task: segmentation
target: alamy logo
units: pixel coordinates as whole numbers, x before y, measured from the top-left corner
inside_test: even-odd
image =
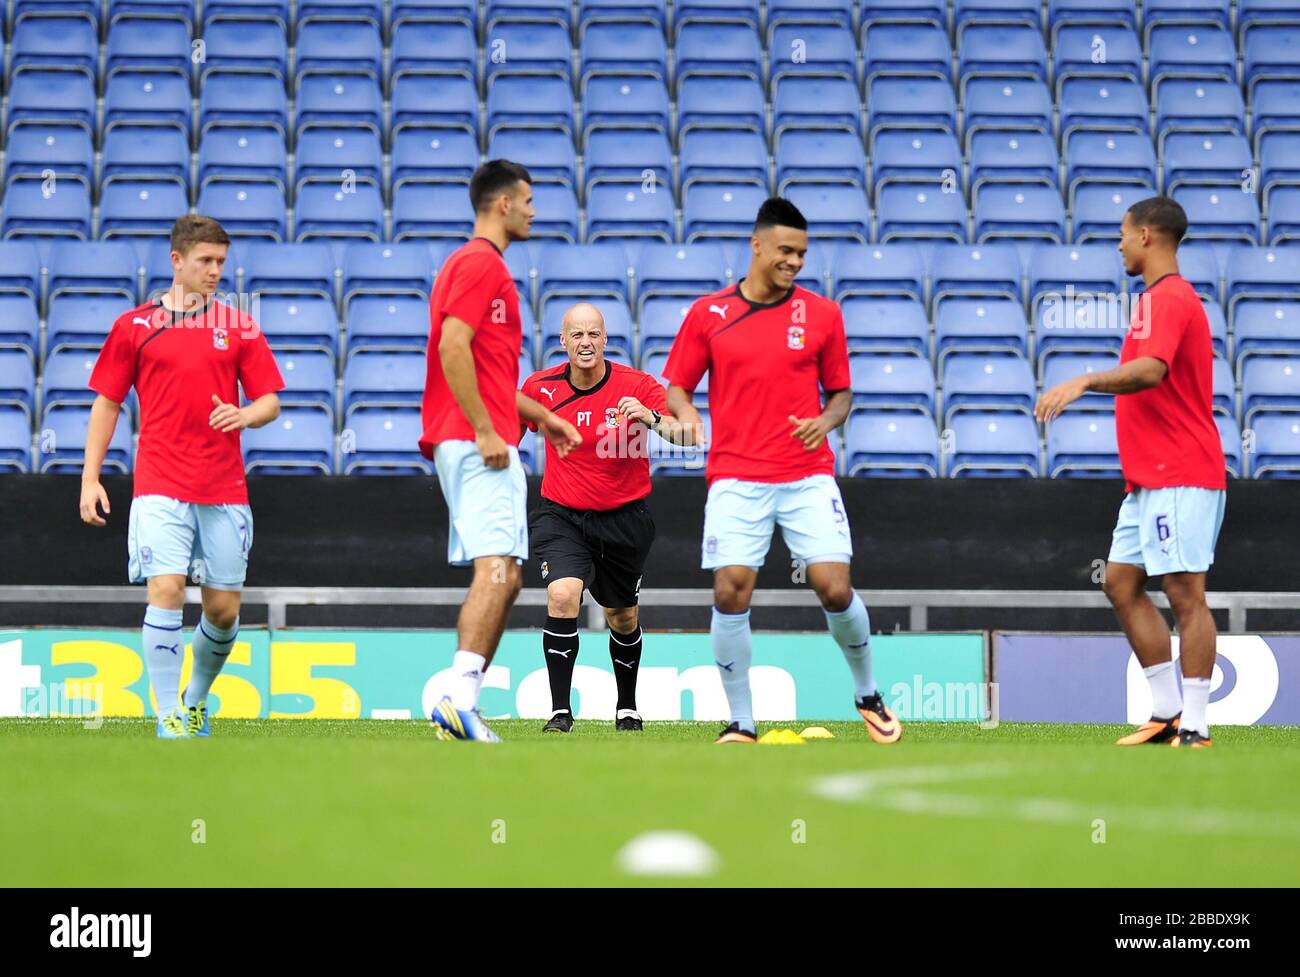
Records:
[[[134,957],[149,957],[151,950],[151,914],[95,914],[81,915],[78,907],[74,906],[69,914],[57,914],[51,918],[50,946],[54,948],[84,949],[89,948],[130,948]]]

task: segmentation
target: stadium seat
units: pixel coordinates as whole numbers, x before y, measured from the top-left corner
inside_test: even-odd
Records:
[[[537,215],[532,226],[532,238],[536,240],[550,238],[575,243],[579,240],[579,208],[575,192],[570,188],[555,184],[539,184],[533,187],[533,200]],[[645,194],[651,198],[650,204],[658,204],[667,197]],[[467,202],[460,205],[469,210]],[[461,196],[464,200],[467,196],[461,191]]]
[[[844,246],[837,250],[832,270],[832,292],[837,303],[850,295],[889,296],[910,296],[921,302],[925,300],[925,267],[920,249],[910,244],[895,243],[887,245],[867,246]]]
[[[101,185],[106,185],[121,179],[136,180],[168,180],[175,183],[188,194],[190,175],[190,150],[186,134],[176,128],[132,125],[116,127],[105,135],[102,148]]]
[[[1041,4],[1032,0],[953,0],[953,19],[958,31],[958,37],[971,26],[989,23],[1025,25],[1036,28],[1041,28]]]
[[[1290,186],[1274,187],[1270,194],[1268,220],[1269,226],[1268,245],[1273,246],[1300,239],[1300,187]]]
[[[203,0],[203,20],[205,24],[215,17],[262,19],[270,20],[280,25],[287,25],[289,21],[289,0],[269,0],[265,3],[260,0]]]
[[[467,240],[473,232],[473,214],[465,187],[453,184],[418,184],[409,182],[393,189],[392,212],[392,240],[397,241],[415,237],[453,237]]]
[[[958,130],[956,118],[957,110],[955,95],[951,84],[947,79],[903,76],[883,76],[876,79],[870,89],[867,115],[870,122],[869,138],[873,141],[878,133],[895,128],[918,129],[935,129],[956,135]],[[1047,126],[1050,127],[1050,104],[1047,115]],[[968,89],[968,99],[973,98],[972,91]]]
[[[1300,417],[1293,413],[1261,412],[1256,416],[1252,428],[1255,449],[1251,457],[1251,478],[1300,478]]]
[[[584,195],[589,195],[596,184],[615,183],[648,185],[648,178],[653,176],[658,193],[671,194],[673,187],[673,169],[672,150],[666,133],[645,129],[602,129],[589,134],[584,143]],[[521,155],[506,158],[517,158],[528,166],[528,157]],[[573,151],[569,146],[570,160]]]
[[[315,349],[327,352],[333,357],[337,355],[339,340],[338,318],[333,301],[321,297],[278,295],[267,295],[260,298],[258,323],[272,349]]]
[[[300,242],[318,239],[365,239],[378,242],[386,238],[383,198],[379,187],[372,183],[358,182],[350,186],[321,183],[309,183],[299,188],[295,210],[295,240]]]
[[[754,78],[763,82],[763,53],[756,23],[681,22],[681,12],[677,11],[678,24],[675,47],[675,78],[679,80],[695,74],[726,75]],[[592,33],[589,27],[587,37]],[[584,66],[588,59],[584,56]]]
[[[766,106],[763,87],[757,79],[744,79],[696,75],[679,80],[677,87],[678,134],[683,135],[695,127],[718,128],[728,127],[747,128],[762,135],[766,130]],[[835,91],[841,100],[841,114],[852,116],[853,124],[846,126],[855,132],[859,128],[858,114],[844,97],[845,89],[841,80],[829,80],[836,83]],[[799,113],[799,99],[789,95],[782,104],[788,113]],[[786,79],[787,83],[804,84],[810,79]],[[850,84],[846,89],[856,97],[856,93]],[[778,98],[774,94],[773,103],[775,109]]]
[[[684,191],[682,209],[683,237],[687,244],[700,239],[735,238],[751,238],[755,216],[767,194],[758,187],[729,184],[697,183]]]
[[[311,128],[301,133],[297,144],[295,197],[299,197],[308,183],[328,184],[336,188],[346,185],[352,188],[366,183],[380,190],[384,174],[382,148],[378,136],[366,129],[350,128],[337,129]],[[457,137],[466,135],[456,130],[451,130]]]
[[[929,359],[930,341],[930,326],[922,301],[911,297],[876,297],[864,294],[848,294],[840,300],[849,352],[880,353],[901,353]]]
[[[680,447],[672,445],[660,438],[649,437],[647,444],[651,476],[690,477],[704,475],[708,452],[697,447]],[[697,407],[705,430],[706,441],[711,439],[710,414],[706,406],[701,405]]]
[[[1092,478],[1115,478],[1121,475],[1113,414],[1104,412],[1068,412],[1059,416],[1048,425],[1046,438],[1047,470],[1049,477]]]
[[[1210,300],[1203,300],[1203,306],[1209,325],[1214,356],[1227,358],[1228,354],[1228,327],[1223,308],[1218,302]]]
[[[1129,0],[1048,0],[1047,9],[1048,23],[1055,35],[1056,30],[1061,26],[1073,23],[1084,23],[1133,27],[1137,27],[1137,15],[1134,4]]]
[[[1028,325],[1023,307],[1017,299],[994,296],[960,296],[948,295],[935,304],[935,355],[941,370],[950,354],[961,352],[1006,353],[1027,357],[1029,352]]]
[[[326,351],[301,349],[297,350],[281,350],[275,358],[285,385],[279,393],[280,404],[319,406],[329,411],[332,419],[335,413],[336,379],[334,357]]]
[[[29,427],[36,407],[36,375],[32,356],[24,349],[0,347],[0,407],[18,407],[26,414]],[[82,377],[83,388],[85,380],[89,377]],[[49,368],[47,364],[46,373],[48,379]]]
[[[1221,242],[1242,242],[1253,246],[1260,243],[1259,224],[1259,205],[1255,194],[1241,192],[1240,186],[1228,187],[1205,187],[1182,185],[1172,196],[1186,210],[1189,226],[1185,241],[1210,240]]]
[[[568,246],[544,243],[538,252],[538,305],[543,306],[555,295],[577,296],[608,295],[627,304],[629,299],[627,258],[621,246],[615,243]]]
[[[767,143],[760,134],[748,130],[695,128],[682,135],[680,153],[680,178],[683,187],[698,182],[731,182],[750,183],[763,189],[768,189]],[[826,130],[786,130],[777,151],[777,180],[782,181],[783,154],[787,166],[792,152],[797,160],[795,168],[784,172],[797,175],[827,173],[844,164],[844,152],[837,153],[835,139],[842,139],[850,143],[847,152],[856,151],[857,183],[862,184],[862,153],[860,144],[848,133]],[[817,142],[818,150],[816,158],[827,169],[816,171],[799,169],[797,163],[806,160],[793,147],[802,139]],[[851,162],[846,180],[852,182]]]
[[[120,242],[88,242],[60,241],[53,244],[49,253],[47,291],[50,301],[63,293],[78,292],[109,293],[120,296],[127,309],[136,303],[139,291],[139,261],[134,249],[130,245]]]
[[[1269,209],[1269,196],[1275,187],[1300,185],[1300,131],[1292,132],[1269,131],[1259,139],[1260,186],[1266,215]]]
[[[89,405],[62,404],[44,410],[37,432],[39,469],[40,473],[69,474],[80,474],[84,463],[84,448],[91,409]],[[103,472],[128,474],[132,469],[133,439],[130,424],[120,423],[115,426],[102,467]]]
[[[402,77],[394,77],[391,88],[391,125],[394,135],[409,127],[433,127],[462,129],[471,134],[478,133],[478,97],[475,83],[469,78],[452,75],[410,75]]]
[[[930,417],[934,417],[936,396],[934,375],[929,362],[914,356],[871,353],[850,355],[853,409],[862,408],[919,411]]]
[[[1041,27],[1036,24],[995,24],[976,22],[966,24],[958,36],[958,71],[960,79],[959,96],[964,100],[966,87],[970,80],[981,77],[1018,78],[1046,81],[1048,76],[1047,54]]]
[[[1255,248],[1234,248],[1228,256],[1225,274],[1225,298],[1230,322],[1235,308],[1240,301],[1266,299],[1300,299],[1300,253],[1293,249]]]
[[[1244,136],[1234,134],[1180,133],[1169,134],[1164,142],[1163,159],[1164,165],[1163,194],[1170,195],[1183,185],[1218,185],[1240,190],[1246,175],[1251,175],[1253,161],[1249,144]]]
[[[646,300],[638,312],[640,344],[639,357],[642,361],[657,351],[667,352],[672,346],[693,298],[689,296],[658,296]],[[698,247],[709,245],[694,245]]]
[[[429,250],[423,243],[411,242],[399,244],[381,243],[377,244],[357,242],[348,245],[344,253],[341,276],[342,307],[345,313],[349,302],[354,296],[366,294],[391,294],[412,295],[427,299],[434,268]],[[515,251],[513,246],[507,253]]]
[[[787,197],[807,219],[809,238],[815,240],[854,241],[865,244],[871,239],[871,217],[865,193],[861,188],[821,183],[805,184],[794,183],[787,187]]]
[[[349,355],[343,371],[343,404],[345,424],[350,420],[353,411],[362,406],[393,406],[418,405],[422,399],[427,368],[427,359],[425,353],[413,350],[407,352],[386,350],[362,350]]]
[[[1151,140],[1144,135],[1131,132],[1108,132],[1076,130],[1066,142],[1065,160],[1068,208],[1074,210],[1077,189],[1082,185],[1117,184],[1144,187],[1156,186],[1156,156]]]
[[[331,413],[318,406],[284,406],[276,420],[260,428],[251,428],[243,431],[242,442],[245,468],[248,473],[278,475],[332,474],[335,469],[334,427]]]
[[[349,355],[363,349],[409,350],[424,351],[429,337],[429,303],[414,295],[389,295],[357,295],[349,303],[346,316],[346,344]]]
[[[1236,383],[1231,365],[1222,353],[1216,349],[1212,366],[1212,408],[1215,413],[1233,417],[1237,417],[1236,402]]]
[[[1268,301],[1260,300],[1239,303],[1234,310],[1233,323],[1233,356],[1239,372],[1244,359],[1257,355],[1294,354],[1300,353],[1300,302],[1293,299]]]
[[[1036,389],[1034,373],[1027,359],[1019,355],[957,352],[945,359],[943,369],[943,403],[944,427],[951,427],[954,412],[964,408],[995,409],[1022,413],[1031,418],[1035,400]]]
[[[1059,191],[1050,186],[986,184],[975,197],[973,221],[975,242],[982,244],[990,240],[1009,239],[1047,241],[1059,244],[1065,241],[1065,213]]]
[[[1155,99],[1158,150],[1163,154],[1165,141],[1173,133],[1180,132],[1246,134],[1245,107],[1239,87],[1234,83],[1219,79],[1197,79],[1193,80],[1168,80],[1160,86]]]
[[[407,407],[360,407],[350,415],[343,434],[341,451],[343,475],[433,475],[433,465],[419,453],[417,445],[423,431],[419,409]]]
[[[935,248],[931,263],[931,286],[933,301],[936,305],[947,295],[1001,296],[1020,301],[1022,294],[1022,267],[1019,252],[1014,244],[997,242],[976,246],[940,244]]]
[[[88,188],[76,183],[60,188],[59,192],[44,192],[42,180],[20,180],[11,181],[6,187],[0,211],[3,215],[0,225],[0,234],[5,238],[71,237],[84,240],[91,238],[91,196]]]
[[[32,68],[12,74],[9,84],[9,108],[6,125],[11,133],[15,127],[25,124],[73,124],[93,133],[96,126],[96,88],[90,77],[78,71],[50,67],[46,68]],[[115,87],[123,82],[123,76],[117,76],[109,85],[105,102],[106,124],[111,124],[115,105]],[[188,120],[188,97],[185,97],[186,115]]]
[[[1269,25],[1244,28],[1242,34],[1242,73],[1248,101],[1252,103],[1256,87],[1262,81],[1270,79],[1300,80],[1300,24],[1293,23],[1289,25]]]
[[[868,30],[862,44],[865,78],[868,94],[875,80],[883,76],[899,75],[951,79],[952,50],[945,29],[925,23],[884,23],[874,25]]]
[[[337,19],[309,19],[299,21],[296,34],[295,82],[300,89],[305,75],[346,73],[381,80],[383,71],[383,44],[379,25],[365,20]],[[393,57],[396,64],[398,53],[394,44]]]
[[[34,361],[39,352],[39,314],[35,297],[18,292],[0,291],[0,348],[19,348]],[[2,242],[6,245],[27,242]]]
[[[184,20],[123,16],[115,21],[107,36],[105,50],[105,70],[109,78],[122,71],[148,71],[155,74],[173,74],[189,80],[192,66],[192,33],[190,23]]]
[[[209,18],[204,31],[205,57],[200,86],[206,85],[208,77],[214,72],[232,72],[273,76],[283,85],[287,74],[288,60],[288,38],[284,26],[270,20]]]
[[[1208,301],[1218,304],[1220,295],[1220,286],[1221,270],[1215,245],[1205,242],[1189,242],[1180,246],[1178,253],[1180,275],[1190,282],[1198,294]],[[1136,291],[1136,285],[1131,282],[1130,291]],[[1134,279],[1135,283],[1141,279]]]
[[[662,29],[647,24],[598,22],[585,25],[581,32],[579,50],[581,84],[584,88],[594,78],[603,75],[629,76],[636,75],[667,80],[667,46]],[[569,48],[567,32],[561,32],[566,59]],[[678,65],[679,79],[682,66],[679,59]]]
[[[1118,241],[1120,236],[1119,228],[1125,214],[1131,205],[1156,194],[1152,187],[1136,185],[1099,185],[1085,184],[1076,190],[1072,219],[1072,244],[1085,244],[1092,241]]]
[[[1000,130],[1027,129],[1051,135],[1053,131],[1053,97],[1046,83],[1038,79],[1023,79],[983,77],[971,79],[966,86],[964,137],[966,150],[969,154],[974,134],[989,128]]]
[[[857,135],[861,133],[861,106],[856,87],[845,79],[810,76],[786,76],[774,84],[772,97],[773,135],[776,140],[786,128],[822,128],[841,129]]]
[[[930,131],[889,130],[878,134],[871,142],[872,191],[878,201],[883,187],[895,182],[906,182],[932,184],[948,183],[948,193],[961,192],[962,156],[955,136],[949,133]]]
[[[232,238],[267,239],[281,242],[286,236],[285,218],[286,214],[285,194],[282,188],[269,183],[210,183],[199,192],[197,211],[219,220]],[[179,211],[172,209],[173,215]]]
[[[42,180],[52,175],[57,180],[72,180],[90,188],[95,172],[94,151],[90,134],[84,129],[75,125],[40,125],[29,124],[18,127],[10,136],[5,155],[4,179],[6,183],[14,179],[23,178]]]
[[[1145,134],[1149,131],[1147,96],[1142,86],[1130,80],[1076,76],[1063,82],[1059,101],[1060,131],[1064,142],[1075,129],[1107,130]]]
[[[1068,296],[1050,295],[1038,304],[1034,316],[1037,358],[1040,364],[1047,353],[1060,350],[1099,352],[1119,351],[1129,326],[1126,304],[1118,296],[1102,295]]]
[[[32,471],[32,429],[30,417],[17,407],[0,405],[0,473],[26,473]]]
[[[1221,445],[1225,458],[1225,465],[1228,475],[1233,478],[1243,477],[1243,441],[1242,434],[1235,419],[1229,415],[1215,413],[1214,419],[1219,432]]]
[[[121,294],[65,292],[50,300],[46,331],[46,348],[50,353],[64,346],[85,347],[99,349],[107,337],[116,318],[135,304],[133,300],[125,300]]]
[[[1123,291],[1123,268],[1117,251],[1107,244],[1086,245],[1038,246],[1031,254],[1028,266],[1028,294],[1033,308],[1045,293],[1070,294],[1084,294],[1093,293],[1117,295]]]
[[[495,80],[488,92],[486,103],[486,122],[489,141],[493,138],[497,130],[503,127],[530,128],[544,128],[567,134],[572,147],[575,132],[574,115],[575,105],[570,85],[562,78],[542,76],[535,77],[505,75]],[[633,79],[638,82],[654,83],[646,79]],[[616,79],[601,79],[612,82]]]
[[[1164,78],[1220,78],[1235,83],[1237,53],[1236,46],[1230,31],[1223,27],[1207,25],[1194,26],[1171,23],[1147,25],[1150,83],[1153,91],[1158,91]]]
[[[982,186],[988,183],[1042,184],[1054,188],[1058,187],[1059,157],[1054,140],[1047,134],[1034,131],[1010,131],[985,129],[976,134],[972,141],[970,160],[970,179],[973,193],[977,194]]]
[[[664,80],[650,76],[622,75],[599,75],[588,79],[582,94],[584,140],[592,131],[603,128],[647,128],[669,134],[670,128],[668,91]],[[679,107],[685,103],[695,104],[687,96],[688,92],[695,92],[697,84],[705,86],[719,83],[716,79],[696,78],[684,82],[679,88]],[[571,130],[573,102],[565,89],[557,93],[553,112],[569,111],[568,125]],[[737,103],[748,103],[753,114],[753,91],[758,86],[752,81],[744,86],[744,96]],[[488,93],[488,126],[493,127],[493,92]],[[534,104],[531,108],[533,118],[540,118],[539,108],[553,109],[548,102],[544,107]],[[759,89],[757,105],[762,108],[762,97]],[[558,101],[559,97],[566,100],[563,107]],[[501,111],[508,111],[503,100]]]
[[[1143,4],[1143,21],[1145,38],[1148,42],[1151,29],[1162,24],[1192,25],[1231,28],[1230,0],[1146,0]]]
[[[940,469],[938,446],[938,432],[933,419],[923,414],[891,411],[859,411],[851,415],[845,427],[845,469],[850,477],[938,477]]]
[[[1300,418],[1300,356],[1274,355],[1270,356],[1253,356],[1246,360],[1241,366],[1241,415],[1243,427],[1251,428],[1255,415],[1262,410],[1295,412]]]
[[[188,212],[188,192],[174,182],[151,180],[124,180],[104,186],[101,193],[99,228],[101,238],[124,237],[167,237],[178,215]],[[200,212],[209,214],[223,221],[228,232],[235,235],[235,228],[213,209],[203,209],[204,196],[200,193]],[[269,220],[283,220],[283,194],[279,198],[279,211],[270,215]],[[251,187],[259,187],[263,185],[246,184]]]
[[[964,409],[957,411],[948,423],[951,440],[946,475],[953,478],[986,477],[1038,477],[1041,473],[1037,424],[1025,413]]]
[[[899,239],[918,238],[964,243],[967,238],[967,212],[962,194],[947,184],[908,184],[895,183],[881,187],[877,199],[877,239],[885,243]]]
[[[458,129],[406,128],[393,136],[391,178],[394,189],[409,182],[452,182],[467,187],[471,176],[479,163],[478,141],[472,133]]]
[[[1053,60],[1053,76],[1058,94],[1064,80],[1077,75],[1097,75],[1126,78],[1140,84],[1143,77],[1143,48],[1135,30],[1129,27],[1105,26],[1094,23],[1059,24],[1054,27]]]
[[[335,265],[330,249],[323,243],[272,244],[265,242],[251,242],[242,249],[243,286],[246,291],[253,293],[303,294],[318,295],[333,301],[335,294]]]
[[[472,83],[478,80],[478,48],[475,30],[471,25],[454,22],[438,21],[410,20],[393,25],[390,47],[391,75],[393,82],[410,80],[412,75],[458,75]]]
[[[283,81],[275,75],[224,71],[207,74],[200,87],[200,130],[204,138],[213,129],[224,126],[263,127],[271,129],[284,139],[288,130],[288,101]]]
[[[368,76],[317,72],[300,78],[297,85],[295,129],[299,137],[305,132],[314,128],[368,128],[378,139],[383,129],[383,109],[381,88],[377,78]]]
[[[715,244],[700,244],[688,245],[651,243],[642,248],[637,258],[635,277],[637,304],[637,319],[641,319],[646,302],[653,298],[667,296],[691,299],[721,289],[726,281],[726,265],[721,249]]]
[[[1300,129],[1300,80],[1278,79],[1266,79],[1256,84],[1252,106],[1252,136],[1256,153],[1260,150],[1261,139],[1267,133],[1280,130],[1293,132]]]
[[[10,39],[9,71],[12,77],[31,68],[40,69],[54,67],[76,71],[94,80],[98,77],[99,46],[97,24],[90,16],[44,16],[34,14],[16,20]]]
[[[821,23],[800,22],[770,26],[767,46],[770,78],[774,80],[788,74],[811,74],[842,77],[856,83],[858,79],[857,58],[857,47],[852,30],[848,27]]]
[[[1040,363],[1041,389],[1046,391],[1077,376],[1105,372],[1116,368],[1120,364],[1116,352],[1077,352],[1057,350],[1048,352]],[[1111,412],[1115,408],[1113,395],[1089,392],[1066,407],[1064,411],[1094,411]]]

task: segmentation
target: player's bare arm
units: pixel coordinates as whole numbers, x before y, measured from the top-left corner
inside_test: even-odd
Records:
[[[93,403],[87,429],[80,501],[80,515],[83,522],[97,526],[106,526],[106,520],[98,512],[101,506],[105,516],[110,513],[110,506],[108,497],[100,481],[101,467],[116,426],[122,405],[100,394]]]
[[[449,316],[444,319],[438,352],[449,389],[474,432],[477,446],[486,468],[507,468],[509,461],[508,446],[496,431],[480,394],[471,345],[474,334],[474,327],[455,317]]]
[[[258,398],[248,405],[241,408],[233,404],[223,402],[217,394],[212,396],[214,407],[209,417],[210,426],[222,433],[227,433],[264,426],[277,418],[280,412],[280,402],[277,394],[271,393]]]
[[[669,412],[681,426],[692,432],[693,444],[704,446],[706,442],[702,418],[692,402],[690,393],[680,386],[669,385],[666,395],[666,404]]]
[[[847,417],[851,404],[852,395],[850,389],[829,392],[822,414],[812,418],[800,418],[790,415],[788,420],[794,426],[790,436],[798,438],[802,441],[806,450],[818,449],[825,441],[830,431],[841,425]]]
[[[617,407],[622,416],[627,420],[640,422],[663,439],[676,445],[687,446],[695,444],[696,440],[697,428],[684,424],[670,413],[664,413],[656,416],[656,412],[642,404],[636,397],[626,396],[620,399]]]
[[[517,409],[522,420],[536,425],[547,441],[555,447],[559,458],[563,458],[573,449],[582,443],[582,437],[572,424],[555,414],[539,403],[521,392],[516,395]]]
[[[1060,415],[1064,408],[1089,392],[1112,394],[1130,394],[1157,386],[1164,380],[1168,370],[1167,365],[1160,359],[1153,357],[1139,357],[1113,370],[1095,374],[1083,374],[1056,386],[1043,394],[1035,410],[1035,416],[1042,421],[1049,421]]]

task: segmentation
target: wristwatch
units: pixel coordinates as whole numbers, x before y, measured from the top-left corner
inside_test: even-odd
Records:
[[[659,412],[657,410],[651,409],[653,420],[652,428],[657,428],[663,419],[663,415]]]

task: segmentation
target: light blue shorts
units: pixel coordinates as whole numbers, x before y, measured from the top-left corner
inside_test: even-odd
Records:
[[[779,525],[792,556],[806,565],[821,562],[851,562],[852,545],[848,522],[840,491],[833,476],[822,474],[789,482],[769,483],[724,479],[714,482],[707,493],[701,566],[707,570],[733,565],[760,568],[765,560],[774,527]]]
[[[253,536],[253,521],[250,507],[245,504],[202,504],[186,502],[159,495],[147,495],[134,498],[130,509],[128,529],[128,572],[131,583],[143,583],[153,576],[182,575],[199,585],[221,590],[239,591],[244,583]]]
[[[527,522],[527,486],[525,473],[516,447],[509,445],[510,463],[504,470],[485,467],[475,442],[455,440],[441,442],[435,449],[435,466],[449,512],[448,562],[456,566],[470,565],[476,558],[512,556],[522,562],[528,557]]]
[[[1214,560],[1214,552],[1223,519],[1226,499],[1226,491],[1194,487],[1170,487],[1155,489],[1134,488],[1121,505],[1108,559],[1112,562],[1141,566],[1150,577],[1181,572],[1206,573]]]

